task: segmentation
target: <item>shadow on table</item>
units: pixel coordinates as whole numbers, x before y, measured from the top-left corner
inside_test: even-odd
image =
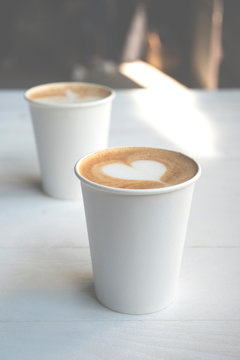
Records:
[[[29,196],[43,194],[46,196],[43,191],[41,182],[41,178],[37,176],[29,176],[22,174],[15,174],[16,176],[15,178],[14,173],[12,177],[11,175],[11,180],[9,180],[9,176],[8,174],[8,179],[4,179],[4,177],[0,175],[0,193],[1,197],[6,197],[19,196],[17,197],[24,196]]]
[[[32,161],[32,159],[22,155],[20,150],[16,150],[16,154],[13,155],[11,154],[8,155],[8,150],[5,150],[7,156],[0,158],[0,190],[1,196],[10,197],[15,196],[19,196],[23,195],[25,196],[42,193],[41,178],[40,172],[37,165],[37,161]]]
[[[0,318],[9,321],[62,321],[89,320],[97,318],[103,313],[107,311],[96,299],[93,283],[93,277],[91,267],[90,253],[88,248],[28,248],[22,249],[14,249],[3,251],[2,256],[9,257],[9,265],[4,268],[0,280],[1,293],[0,298]]]

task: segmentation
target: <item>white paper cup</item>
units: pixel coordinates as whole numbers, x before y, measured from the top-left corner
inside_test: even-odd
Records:
[[[114,96],[114,91],[107,87],[95,84],[79,83],[55,83],[40,85],[29,89],[25,94],[25,98],[29,104],[32,119],[40,166],[42,177],[43,188],[46,194],[56,198],[73,200],[81,197],[81,193],[78,182],[74,175],[73,168],[79,157],[87,154],[107,147],[110,122],[111,107]],[[70,104],[41,103],[31,98],[31,96],[34,92],[46,89],[51,91],[51,88],[64,86],[70,84],[72,84],[88,88],[88,92],[99,90],[103,90],[106,95],[96,100],[85,102]]]
[[[119,312],[131,314],[142,314],[155,312],[168,306],[174,299],[178,280],[186,232],[194,185],[200,174],[200,166],[196,175],[186,182],[176,185],[163,188],[134,190],[128,189],[112,188],[94,183],[83,177],[78,171],[82,159],[75,165],[75,172],[81,182],[90,246],[94,277],[96,296],[102,304],[111,309]]]

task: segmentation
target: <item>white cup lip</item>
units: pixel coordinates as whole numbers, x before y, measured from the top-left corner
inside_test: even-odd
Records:
[[[66,81],[62,82],[55,82],[45,83],[34,86],[30,88],[25,91],[24,96],[25,99],[28,103],[36,105],[40,107],[59,108],[80,108],[96,106],[112,100],[115,98],[115,91],[111,88],[107,86],[95,83],[84,82],[70,81]],[[109,92],[109,95],[106,96],[98,99],[86,102],[76,103],[66,104],[62,104],[46,103],[37,101],[29,98],[29,93],[37,89],[38,88],[42,88],[50,86],[65,86],[69,84],[70,85],[72,84],[82,86],[86,86],[98,88],[105,90]]]
[[[79,171],[79,166],[82,161],[86,158],[91,155],[103,151],[101,150],[96,152],[90,153],[83,157],[78,160],[74,168],[75,173],[79,180],[84,183],[98,190],[110,193],[121,195],[130,195],[134,196],[145,195],[151,195],[162,194],[180,190],[184,188],[189,186],[197,181],[201,175],[201,168],[198,162],[194,159],[188,155],[184,154],[180,152],[179,153],[186,156],[195,162],[198,168],[197,173],[193,177],[188,180],[176,185],[171,185],[166,187],[150,189],[133,189],[117,188],[111,187],[96,183],[82,176]],[[117,146],[113,147],[106,148],[109,149],[130,148],[135,147],[133,148],[144,147],[142,146]],[[162,148],[150,147],[149,146],[146,148],[159,149],[164,149],[166,148]],[[177,152],[175,150],[167,149],[165,150]]]

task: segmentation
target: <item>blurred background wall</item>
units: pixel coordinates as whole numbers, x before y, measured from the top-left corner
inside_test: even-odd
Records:
[[[238,43],[240,27],[239,16],[240,0],[92,0],[0,0],[0,88],[25,88],[40,83],[55,81],[84,81],[99,82],[117,88],[131,88],[143,86],[136,80],[131,79],[119,70],[122,63],[133,63],[140,60],[142,64],[149,64],[155,69],[171,77],[187,87],[209,88],[240,87],[240,51]]]

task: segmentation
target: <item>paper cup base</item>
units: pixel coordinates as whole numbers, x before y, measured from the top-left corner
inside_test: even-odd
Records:
[[[109,309],[116,312],[131,315],[143,315],[152,314],[163,310],[167,308],[172,304],[174,303],[176,297],[175,295],[167,302],[160,304],[157,306],[152,308],[147,306],[145,307],[139,307],[137,311],[136,308],[131,306],[127,307],[121,307],[115,306],[112,304],[107,303],[101,300],[101,296],[100,298],[96,292],[95,292],[97,300],[98,300],[100,304]]]
[[[70,191],[58,191],[58,189],[52,188],[51,189],[43,184],[42,187],[42,191],[48,196],[55,199],[62,200],[77,201],[82,200],[82,193],[81,188],[77,187],[72,187]]]

